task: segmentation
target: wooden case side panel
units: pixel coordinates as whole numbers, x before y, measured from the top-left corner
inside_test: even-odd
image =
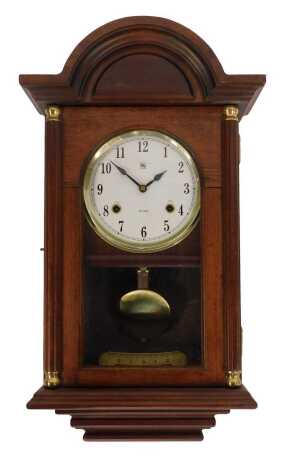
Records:
[[[222,291],[222,238],[221,195],[221,188],[208,188],[203,190],[201,212],[201,257],[202,279],[202,315],[204,324],[203,326],[204,356],[204,363],[207,370],[215,371],[217,378],[217,382],[221,384],[225,384],[224,363],[224,351],[222,305],[223,292]]]
[[[55,121],[49,121],[47,118],[45,126],[45,213],[44,244],[44,371],[45,375],[51,373],[60,376],[62,367],[62,292],[63,288],[62,277],[62,269],[63,223],[62,218],[63,214],[62,209],[62,166],[63,162],[62,147],[62,124],[61,120]]]
[[[223,287],[224,297],[223,301],[225,334],[225,364],[226,372],[241,370],[241,324],[240,301],[240,243],[239,210],[239,164],[240,158],[239,151],[239,129],[237,120],[228,120],[224,119],[222,126],[222,177],[223,181],[222,192],[223,236]]]
[[[81,192],[79,188],[68,187],[64,189],[63,193],[64,241],[63,254],[64,258],[63,273],[64,286],[63,297],[63,383],[66,384],[76,383],[76,378],[77,372],[80,366],[80,339],[82,312],[83,308],[82,291],[82,217]]]

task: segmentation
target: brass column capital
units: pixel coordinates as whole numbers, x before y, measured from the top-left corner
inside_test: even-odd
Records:
[[[55,106],[48,106],[45,110],[45,114],[47,122],[48,121],[60,121],[61,113],[61,111],[59,107]]]
[[[238,121],[239,111],[238,107],[231,105],[224,107],[224,116],[225,120],[229,120]]]

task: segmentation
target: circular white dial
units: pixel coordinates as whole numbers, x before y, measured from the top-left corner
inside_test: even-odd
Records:
[[[113,138],[100,147],[89,162],[84,179],[84,199],[89,220],[96,233],[108,243],[123,250],[141,253],[158,251],[171,247],[185,238],[194,227],[200,208],[200,187],[199,176],[194,162],[190,153],[180,144],[175,140],[166,135],[159,132],[146,130],[138,130],[125,133]]]

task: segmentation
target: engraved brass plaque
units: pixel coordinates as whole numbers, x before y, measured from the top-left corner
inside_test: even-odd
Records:
[[[139,353],[117,352],[106,352],[102,354],[99,359],[99,365],[103,367],[173,367],[185,367],[187,364],[187,359],[186,355],[182,352],[178,351],[173,351],[169,352],[149,353]]]

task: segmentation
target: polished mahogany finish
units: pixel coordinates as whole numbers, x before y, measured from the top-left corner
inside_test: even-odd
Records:
[[[170,106],[175,105],[195,105],[199,104],[214,105],[234,104],[239,107],[241,116],[248,113],[265,83],[265,75],[227,75],[213,52],[203,40],[190,30],[172,21],[159,17],[129,17],[114,21],[99,28],[86,37],[74,50],[68,59],[60,75],[20,75],[20,83],[39,111],[43,113],[47,105],[56,103],[60,106],[81,105],[160,105]]]
[[[86,430],[85,440],[120,439],[175,439],[202,440],[202,429],[214,426],[216,413],[225,413],[234,408],[253,408],[257,405],[240,381],[241,361],[239,224],[239,137],[238,122],[251,109],[265,82],[265,75],[227,75],[212,50],[192,31],[169,20],[151,17],[131,17],[112,22],[94,31],[75,48],[59,75],[21,75],[20,83],[40,114],[47,113],[47,108],[54,106],[60,114],[46,116],[45,235],[44,370],[47,377],[56,373],[58,389],[41,388],[28,404],[29,408],[55,409],[57,413],[66,413],[72,416],[72,426]],[[201,187],[201,213],[199,225],[183,242],[169,249],[158,253],[141,255],[123,252],[108,245],[97,236],[86,221],[82,196],[82,181],[87,162],[97,148],[113,136],[134,129],[150,129],[160,131],[174,137],[192,152],[200,175]],[[201,361],[191,367],[102,367],[85,363],[85,286],[87,269],[110,268],[135,268],[139,266],[162,268],[201,268]]]
[[[63,134],[63,186],[64,202],[63,237],[70,242],[64,244],[64,275],[65,285],[63,296],[64,343],[62,380],[65,385],[79,384],[86,385],[162,385],[197,385],[202,384],[225,385],[225,380],[222,305],[223,294],[221,281],[222,265],[222,252],[221,209],[222,199],[221,188],[222,108],[218,106],[210,107],[129,107],[71,107],[64,107],[63,118],[65,123]],[[97,266],[98,255],[102,265],[119,266],[124,263],[136,266],[150,266],[156,258],[161,265],[177,266],[177,259],[191,258],[201,265],[202,301],[205,333],[204,348],[205,368],[168,369],[164,368],[134,369],[127,368],[120,371],[112,368],[90,368],[80,363],[82,334],[79,321],[83,322],[83,259],[87,259]],[[153,117],[152,128],[161,130],[185,142],[191,142],[194,154],[200,156],[196,161],[200,173],[202,189],[201,200],[201,221],[196,230],[180,244],[157,254],[138,255],[126,253],[108,245],[93,232],[83,217],[82,194],[82,176],[90,151],[116,132],[134,128],[144,128],[151,127],[151,112]]]
[[[45,212],[44,269],[44,371],[58,371],[62,369],[62,308],[63,286],[62,278],[63,262],[62,253],[63,249],[62,228],[63,207],[62,180],[62,167],[63,163],[62,154],[62,124],[61,119],[56,121],[46,121],[45,130]]]
[[[203,440],[202,430],[215,426],[215,414],[229,413],[230,409],[251,409],[256,408],[256,403],[244,387],[232,389],[217,387],[195,387],[191,388],[185,387],[144,388],[144,387],[118,389],[113,387],[105,388],[80,388],[64,387],[54,390],[48,390],[42,387],[27,405],[29,409],[56,409],[57,414],[68,414],[72,416],[71,426],[85,430],[84,439],[88,441],[101,440]]]
[[[234,120],[223,120],[223,126],[222,172],[223,183],[222,188],[222,200],[223,236],[223,289],[224,293],[223,302],[223,310],[225,330],[225,370],[241,370],[241,350],[242,336],[240,314],[240,250],[239,227],[239,137],[238,122]]]

